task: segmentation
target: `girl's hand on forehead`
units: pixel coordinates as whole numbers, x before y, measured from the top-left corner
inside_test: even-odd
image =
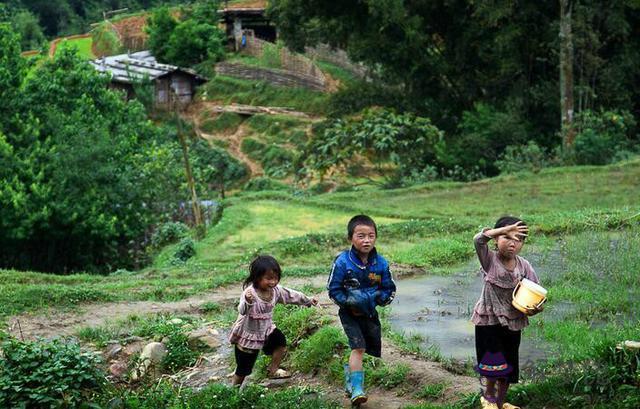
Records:
[[[528,230],[529,232],[528,226],[524,225],[522,221],[520,221],[512,225],[504,226],[504,235],[508,238],[513,240],[520,241],[524,238],[528,236]]]

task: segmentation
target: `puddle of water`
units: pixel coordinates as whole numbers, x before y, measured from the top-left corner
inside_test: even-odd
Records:
[[[458,359],[475,359],[475,350],[474,327],[470,320],[473,308],[481,293],[483,283],[479,274],[477,261],[472,260],[460,273],[452,276],[420,276],[397,281],[397,295],[393,303],[389,320],[394,331],[420,335],[425,339],[424,348],[436,344],[443,356]],[[520,359],[522,367],[548,357],[549,346],[542,344],[541,340],[528,338],[526,329],[523,334],[520,352]]]

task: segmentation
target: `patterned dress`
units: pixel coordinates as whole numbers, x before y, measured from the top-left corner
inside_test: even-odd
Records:
[[[283,287],[279,285],[273,288],[273,293],[270,301],[265,301],[259,297],[252,284],[242,292],[238,308],[239,315],[232,328],[229,338],[230,344],[237,344],[241,349],[254,350],[258,350],[263,347],[266,339],[273,331],[276,327],[273,321],[273,309],[277,303],[309,306],[313,305],[311,299],[297,291]],[[253,303],[247,303],[245,295],[250,292],[253,299]]]

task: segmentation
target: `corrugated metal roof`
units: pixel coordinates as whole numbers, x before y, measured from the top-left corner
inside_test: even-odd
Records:
[[[130,83],[137,82],[146,78],[154,80],[173,72],[180,71],[192,75],[197,79],[203,81],[207,80],[200,76],[193,70],[172,65],[158,63],[154,56],[148,50],[130,54],[126,54],[104,57],[91,61],[91,63],[97,71],[112,74],[112,81],[124,83]]]

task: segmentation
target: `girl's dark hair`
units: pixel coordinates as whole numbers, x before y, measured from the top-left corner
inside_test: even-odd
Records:
[[[522,222],[522,225],[527,226],[527,225],[524,221],[519,218],[511,216],[504,216],[499,218],[495,224],[494,228],[496,229],[510,225],[520,222]],[[522,241],[524,242],[525,238],[526,237],[522,237]]]
[[[251,283],[255,288],[259,281],[267,272],[272,271],[274,272],[279,280],[281,279],[281,268],[279,264],[275,258],[269,255],[258,255],[251,263],[249,269],[250,275],[244,280],[243,288],[245,288]]]
[[[351,240],[356,227],[359,225],[365,225],[373,228],[377,237],[377,228],[376,224],[372,218],[366,215],[356,215],[348,222],[347,231],[348,235],[348,239]]]

